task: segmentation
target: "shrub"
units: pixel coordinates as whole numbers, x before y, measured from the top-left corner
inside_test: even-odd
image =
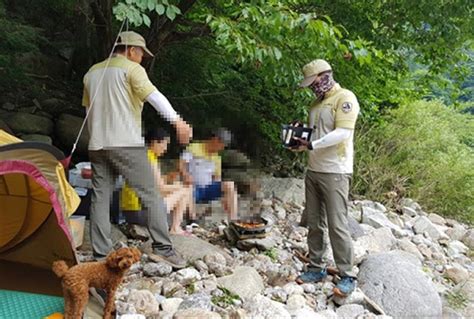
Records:
[[[384,201],[384,195],[390,191],[394,191],[400,196],[407,196],[415,199],[429,211],[439,213],[445,216],[456,217],[471,223],[474,219],[474,117],[469,114],[464,114],[437,101],[418,101],[411,103],[407,103],[389,112],[380,125],[367,130],[361,129],[356,140],[356,170],[354,178],[354,191],[369,198]]]

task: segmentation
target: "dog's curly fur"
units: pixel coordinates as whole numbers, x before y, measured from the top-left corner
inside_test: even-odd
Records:
[[[84,309],[87,304],[89,296],[89,288],[92,287],[106,290],[107,294],[107,300],[104,309],[104,318],[111,318],[115,307],[114,299],[116,290],[121,282],[126,271],[136,262],[140,260],[141,252],[136,248],[132,248],[124,247],[110,253],[107,257],[105,261],[97,262],[90,262],[77,265],[69,268],[63,260],[53,262],[52,268],[56,275],[62,279],[62,284],[65,302],[65,319],[78,319],[82,318]]]

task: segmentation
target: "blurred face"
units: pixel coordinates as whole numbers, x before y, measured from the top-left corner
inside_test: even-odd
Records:
[[[313,91],[315,91],[316,88],[321,81],[321,80],[323,76],[323,74],[319,74],[315,79],[309,86],[309,88]]]
[[[144,52],[142,48],[133,46],[127,49],[127,58],[130,60],[139,64],[141,63],[144,55]]]
[[[223,150],[225,147],[224,143],[218,138],[214,137],[207,142],[207,149],[209,153],[217,153]]]
[[[168,138],[166,138],[161,141],[155,141],[157,140],[152,141],[149,147],[157,157],[159,157],[164,154],[167,150],[170,139]]]

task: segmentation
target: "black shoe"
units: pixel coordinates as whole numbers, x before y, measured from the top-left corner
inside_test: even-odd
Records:
[[[187,261],[177,252],[173,249],[170,249],[166,251],[162,251],[155,248],[154,247],[153,252],[154,253],[149,254],[149,259],[155,262],[163,261],[164,262],[170,265],[174,268],[179,269],[186,267],[187,263]]]

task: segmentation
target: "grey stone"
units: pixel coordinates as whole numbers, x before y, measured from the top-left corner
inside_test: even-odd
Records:
[[[415,232],[415,233],[420,234],[427,232],[431,238],[432,239],[436,241],[440,239],[447,238],[448,238],[447,235],[437,228],[428,218],[424,216],[419,216],[415,221],[413,228]]]
[[[288,295],[289,296],[297,294],[302,295],[304,292],[304,288],[294,282],[289,282],[282,287]]]
[[[397,242],[399,249],[414,255],[415,256],[421,261],[425,260],[424,259],[423,255],[420,252],[415,244],[407,238],[404,238],[397,241]]]
[[[377,228],[385,227],[390,229],[395,232],[399,233],[401,232],[401,228],[393,223],[386,217],[384,213],[380,212],[377,211],[367,207],[363,207],[362,215],[362,219],[363,223],[365,223]]]
[[[455,240],[448,243],[447,251],[447,255],[450,257],[455,257],[461,254],[465,254],[468,252],[469,248],[461,242]]]
[[[292,313],[292,318],[295,319],[321,319],[325,317],[323,317],[317,314],[317,313],[307,306],[304,307]]]
[[[426,217],[432,222],[439,225],[443,225],[443,227],[446,223],[446,220],[441,216],[437,214],[433,213],[431,213]]]
[[[207,294],[203,292],[199,292],[194,294],[193,294],[183,300],[179,307],[179,310],[193,308],[200,308],[209,310],[213,310],[212,309],[211,297]]]
[[[199,259],[203,259],[206,255],[214,253],[218,253],[222,255],[227,261],[232,259],[224,250],[205,241],[194,236],[189,236],[171,235],[172,242],[174,247],[178,252],[182,254],[185,259],[192,261]]]
[[[339,318],[352,318],[356,318],[364,313],[364,307],[358,304],[347,304],[337,308],[336,313]]]
[[[469,229],[465,235],[464,236],[462,240],[463,243],[469,247],[469,248],[474,250],[474,229]]]
[[[169,275],[172,271],[172,267],[168,264],[163,262],[155,263],[150,262],[150,263],[145,264],[143,268],[144,275],[147,276],[151,277],[158,276],[163,277]]]
[[[306,303],[306,298],[299,294],[294,294],[290,296],[289,296],[287,300],[287,308],[290,314],[292,314],[292,315],[297,311],[305,307]]]
[[[302,284],[301,286],[303,289],[305,293],[314,293],[316,292],[316,288],[314,284],[310,283],[304,283],[306,284]]]
[[[458,284],[466,281],[469,277],[469,272],[463,267],[460,264],[454,263],[451,265],[447,265],[445,268],[445,276],[450,279],[456,284]]]
[[[6,110],[11,111],[15,110],[16,106],[12,103],[8,102],[5,102],[2,106],[2,108]]]
[[[177,292],[183,289],[183,286],[177,282],[171,281],[165,281],[163,284],[162,290],[162,294],[167,298],[175,296]]]
[[[279,206],[276,206],[275,209],[275,214],[277,218],[281,220],[286,218],[286,211],[283,207]]]
[[[47,144],[52,145],[52,140],[50,136],[38,134],[23,134],[22,136],[21,134],[21,139],[25,141],[30,141],[46,143]]]
[[[172,315],[173,314],[178,311],[179,307],[179,306],[183,301],[183,299],[181,298],[167,298],[161,302],[161,307],[164,312]]]
[[[195,268],[199,271],[202,272],[208,272],[209,270],[209,268],[207,264],[202,260],[196,260],[194,263]]]
[[[285,178],[265,177],[262,180],[262,190],[266,198],[272,198],[273,196],[279,199],[283,202],[292,202],[301,205],[305,202],[304,187],[304,179],[289,178]]]
[[[354,249],[354,253],[355,263],[358,264],[369,254],[389,251],[393,248],[396,243],[396,240],[391,231],[387,228],[378,228],[371,233],[367,235],[363,236],[359,238],[353,243]]]
[[[358,304],[362,305],[364,302],[365,295],[360,288],[356,288],[350,295],[344,298],[334,295],[333,300],[336,304],[340,305],[340,306],[348,304]]]
[[[217,290],[217,282],[215,276],[212,276],[207,279],[197,282],[195,285],[197,291],[202,292],[208,293],[208,294],[215,290]]]
[[[385,311],[389,315],[395,317],[411,317],[415,318],[424,317],[440,317],[442,312],[441,301],[439,296],[433,284],[421,270],[421,264],[419,260],[412,255],[402,251],[392,251],[392,252],[376,254],[370,256],[362,263],[358,276],[359,286],[362,291]]]
[[[265,295],[269,297],[273,300],[280,302],[286,302],[288,298],[288,294],[287,293],[283,288],[279,287],[270,287],[265,290]]]
[[[404,206],[402,209],[402,213],[411,217],[416,217],[418,214],[416,210],[410,207],[408,207]]]
[[[442,318],[445,319],[464,319],[463,315],[457,311],[449,307],[443,307],[443,311]]]
[[[250,267],[243,266],[235,267],[234,273],[231,275],[222,277],[217,279],[217,283],[219,287],[223,287],[227,289],[231,292],[239,296],[242,300],[247,300],[253,297],[253,296],[262,292],[264,288],[263,280],[256,270]]]
[[[218,313],[211,311],[207,309],[197,308],[188,308],[190,309],[180,310],[173,315],[173,319],[220,319],[221,317]]]
[[[179,270],[176,274],[176,279],[181,285],[185,286],[197,281],[201,280],[201,276],[197,270],[193,268],[187,268]]]
[[[272,248],[276,245],[276,243],[272,238],[266,237],[268,238],[257,238],[247,239],[241,240],[237,242],[237,247],[242,250],[249,250],[253,248],[258,248],[258,249],[263,251],[268,250]]]
[[[405,206],[410,208],[414,210],[418,213],[421,213],[422,211],[422,209],[420,205],[412,199],[408,198],[403,198],[400,203],[402,207]]]
[[[127,300],[127,303],[131,304],[135,308],[137,312],[147,316],[157,315],[159,312],[159,304],[155,298],[155,297],[150,291],[146,290],[131,290]]]
[[[365,235],[366,233],[362,227],[359,224],[353,217],[349,215],[348,218],[348,225],[349,231],[353,240],[356,240],[361,237]]]
[[[71,147],[74,143],[76,139],[82,124],[83,118],[78,117],[67,114],[61,114],[58,118],[55,128],[55,134],[60,144],[65,147]],[[77,147],[77,152],[81,154],[87,154],[88,150],[89,133],[87,127],[83,131],[79,140]]]
[[[315,313],[319,316],[316,318],[321,319],[338,319],[338,316],[335,311],[331,309],[328,309]]]
[[[14,113],[12,116],[7,118],[6,121],[7,125],[16,133],[33,134],[50,135],[53,131],[53,121],[47,118],[27,113]]]
[[[272,300],[259,294],[257,294],[247,302],[244,303],[244,308],[247,312],[249,318],[268,318],[291,319],[291,316],[283,304]]]
[[[457,224],[458,225],[455,225],[451,228],[446,231],[446,233],[452,241],[453,240],[457,240],[462,241],[463,237],[466,235],[467,231],[465,227],[461,225]]]

